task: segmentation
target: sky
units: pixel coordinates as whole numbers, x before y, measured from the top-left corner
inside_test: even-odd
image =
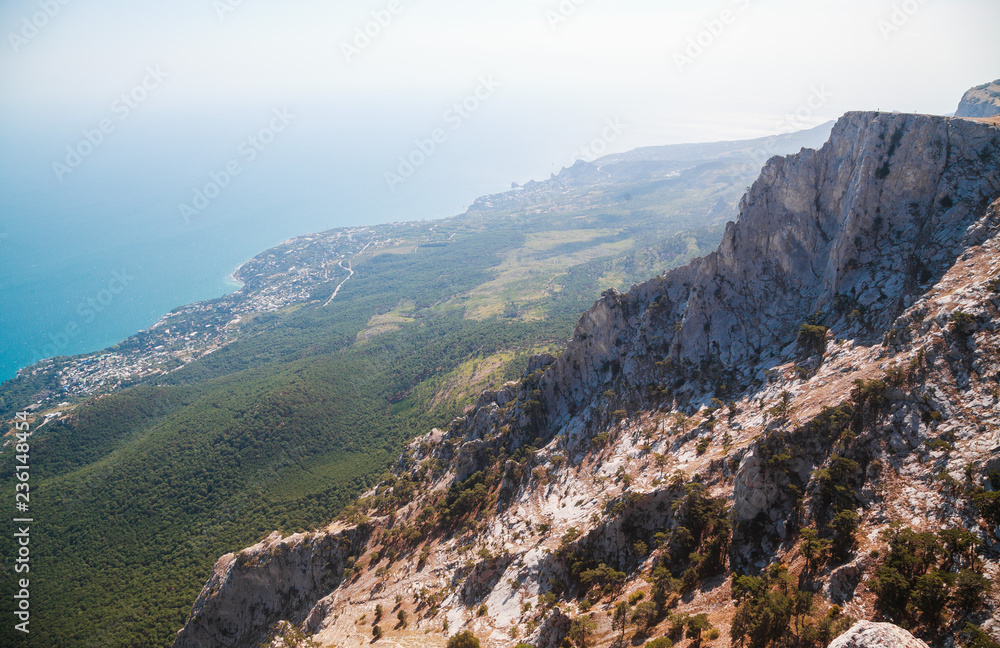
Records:
[[[1000,77],[1000,4],[993,0],[726,0],[693,3],[676,0],[170,0],[2,0],[0,12],[0,380],[41,357],[102,349],[150,325],[172,308],[225,294],[236,286],[227,276],[245,260],[293,236],[349,225],[448,217],[460,213],[477,197],[558,172],[578,159],[653,145],[743,139],[814,127],[851,110],[893,110],[942,114],[953,112],[966,89]],[[135,278],[97,317],[86,306],[118,273]],[[68,327],[80,333],[69,341],[63,334]]]
[[[554,161],[574,152],[608,117],[620,117],[629,127],[612,148],[622,150],[639,145],[727,139],[773,133],[782,117],[801,109],[819,89],[825,100],[804,121],[810,126],[855,108],[948,113],[968,87],[1000,77],[1000,44],[993,31],[1000,22],[1000,4],[990,0],[727,0],[695,3],[676,0],[504,0],[500,3],[447,0],[393,0],[318,2],[302,0],[121,0],[4,0],[0,21],[6,47],[0,49],[0,115],[9,124],[42,125],[72,134],[106,115],[113,99],[140,82],[147,65],[160,66],[169,77],[141,112],[177,120],[238,121],[288,105],[312,121],[351,119],[364,112],[364,129],[393,129],[401,118],[420,137],[420,122],[432,130],[443,109],[473,92],[480,76],[492,76],[501,87],[480,116],[486,130],[503,132],[518,146],[529,146],[539,130],[559,131],[558,143],[546,141]],[[48,3],[51,17],[28,39],[24,25]],[[366,28],[372,37],[356,38]]]

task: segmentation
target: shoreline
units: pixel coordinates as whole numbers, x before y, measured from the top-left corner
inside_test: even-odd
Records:
[[[22,378],[23,373],[33,368],[58,358],[69,358],[99,354],[127,341],[138,335],[154,330],[178,310],[216,299],[221,299],[240,291],[246,284],[236,276],[239,271],[256,257],[251,257],[223,276],[223,293],[217,297],[191,302],[177,306],[163,313],[152,323],[147,327],[136,330],[108,346],[100,346],[89,350],[44,358],[33,363],[18,367],[8,376],[0,376],[0,385]]]
[[[239,287],[234,293],[243,288],[246,284],[241,280],[237,277],[237,273],[250,261],[248,261],[241,264],[235,268],[232,272],[228,274],[226,278],[233,283],[238,285]]]

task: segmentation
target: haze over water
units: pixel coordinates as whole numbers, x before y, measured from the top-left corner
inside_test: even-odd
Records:
[[[105,348],[148,326],[176,306],[221,295],[237,287],[227,276],[242,262],[289,237],[335,227],[455,215],[478,196],[559,171],[601,134],[607,119],[618,119],[628,127],[605,146],[610,153],[647,145],[746,138],[775,133],[789,122],[806,129],[855,108],[950,113],[966,88],[1000,76],[991,66],[1000,56],[964,60],[963,43],[973,40],[1000,53],[990,28],[1000,20],[1000,6],[981,0],[928,3],[887,36],[878,24],[891,16],[893,3],[867,0],[723,2],[716,7],[690,7],[689,3],[636,0],[580,2],[572,14],[563,14],[558,2],[520,0],[486,5],[448,0],[407,1],[386,23],[387,2],[225,1],[200,0],[64,3],[33,32],[24,26],[42,11],[37,0],[11,0],[0,9],[0,268],[0,379],[47,355],[80,353]],[[438,129],[448,136],[393,192],[384,178]],[[179,208],[235,161],[239,170],[199,214],[183,218]],[[485,77],[498,84],[454,125],[447,112],[475,94]],[[294,116],[284,128],[247,149],[249,139],[273,123],[276,109]],[[699,36],[707,45],[685,66],[676,61]],[[913,64],[890,72],[876,64],[888,54]],[[704,37],[727,8],[736,16],[720,33]],[[363,45],[358,29],[375,34],[356,54],[345,55],[344,44]],[[817,54],[838,49],[844,53],[834,64]],[[805,110],[817,87],[825,100]],[[372,29],[373,11],[385,24]]]

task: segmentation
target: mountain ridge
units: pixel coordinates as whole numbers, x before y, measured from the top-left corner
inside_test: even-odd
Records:
[[[105,350],[67,358],[48,359],[20,370],[17,379],[3,383],[10,388],[18,379],[39,384],[30,394],[17,393],[17,400],[0,397],[0,407],[9,413],[25,407],[24,398],[49,401],[107,393],[141,381],[156,380],[254,333],[246,324],[255,318],[319,300],[328,304],[337,285],[350,275],[341,263],[387,253],[398,253],[403,246],[446,246],[456,234],[475,228],[477,219],[502,217],[506,212],[521,210],[532,216],[548,209],[566,211],[569,191],[624,191],[662,181],[665,176],[678,185],[692,166],[711,164],[715,157],[740,164],[749,176],[774,153],[822,143],[828,127],[824,125],[809,130],[743,141],[647,147],[650,152],[681,151],[683,155],[663,159],[637,170],[625,163],[613,178],[596,171],[600,164],[615,162],[615,157],[600,158],[592,163],[582,161],[548,180],[530,182],[518,190],[478,198],[465,214],[426,223],[401,223],[345,228],[295,237],[246,261],[232,275],[242,286],[236,292],[218,299],[182,306],[167,314],[150,327]],[[712,217],[722,219],[735,209],[735,199],[717,198]],[[645,161],[639,149],[623,156]],[[629,194],[620,203],[633,204]]]
[[[912,229],[915,218],[905,212],[883,216],[879,204],[858,212],[830,214],[819,195],[815,208],[798,204],[805,189],[831,179],[845,185],[839,191],[859,191],[865,177],[880,173],[903,142],[892,143],[896,133],[879,127],[880,120],[904,128],[938,124],[936,132],[915,135],[934,139],[941,144],[932,165],[942,170],[948,155],[952,123],[957,131],[979,129],[974,123],[963,120],[948,121],[922,116],[889,117],[874,113],[848,113],[833,131],[836,144],[829,145],[837,159],[829,164],[840,172],[843,161],[853,162],[860,172],[850,188],[843,177],[826,178],[827,169],[811,169],[803,176],[787,177],[786,168],[812,165],[827,149],[805,152],[785,158],[772,158],[751,190],[761,194],[758,202],[751,204],[746,196],[741,204],[741,223],[729,223],[718,251],[628,292],[650,303],[654,292],[666,298],[667,309],[683,320],[678,340],[667,343],[684,350],[672,359],[695,366],[716,352],[724,364],[732,365],[756,353],[780,336],[793,337],[799,324],[814,313],[832,307],[835,297],[847,287],[861,306],[876,309],[879,320],[869,328],[881,330],[897,317],[900,306],[884,303],[888,299],[899,299],[901,295],[875,296],[879,279],[894,272],[900,262],[908,262],[916,241],[908,241],[910,248],[881,264],[880,275],[869,278],[862,284],[847,267],[852,263],[872,262],[871,250],[847,250],[858,233],[880,222],[887,232]],[[740,273],[727,281],[739,284],[741,303],[727,307],[711,303],[714,294],[707,285],[726,271]],[[764,319],[741,327],[751,335],[760,331],[759,339],[733,338],[736,322],[710,321],[709,313],[742,311],[748,305]],[[969,214],[958,208],[953,216],[921,224],[937,232],[957,227]],[[811,246],[830,251],[822,270],[815,268],[803,250]],[[866,139],[860,149],[871,148],[873,156],[849,160],[851,139]],[[934,213],[936,203],[953,197],[939,190],[919,206]],[[1000,192],[1000,177],[993,168],[984,179],[991,191]],[[830,235],[838,218],[851,228],[837,239]],[[752,244],[759,262],[745,254],[739,257],[737,246]],[[820,285],[795,285],[810,273],[823,280]],[[787,237],[784,241],[758,237],[780,228]],[[984,195],[961,196],[985,210]],[[923,187],[948,180],[930,172]],[[909,154],[923,161],[924,152],[904,148]],[[987,149],[997,146],[991,136],[982,143]],[[773,312],[783,301],[791,312]],[[796,231],[805,218],[815,218],[815,228],[811,222]],[[768,337],[778,322],[786,329]],[[805,299],[812,302],[795,310],[794,303]],[[620,333],[619,326],[593,328]],[[990,168],[980,160],[969,159],[970,164]],[[780,291],[768,286],[771,281],[780,282]],[[610,350],[612,343],[605,339],[600,345]],[[613,294],[604,299],[610,303],[619,298]],[[861,122],[870,118],[868,132]],[[900,190],[916,193],[904,184]],[[671,311],[671,304],[684,309]],[[742,260],[749,268],[737,267]],[[887,174],[886,182],[896,180]]]
[[[951,557],[967,573],[999,573],[997,546],[980,522],[993,519],[982,494],[993,456],[1000,374],[996,330],[1000,201],[1000,129],[982,122],[903,114],[847,113],[822,149],[770,160],[740,206],[740,220],[728,225],[718,251],[623,292],[609,290],[583,316],[563,353],[534,358],[521,381],[482,394],[472,412],[412,443],[393,474],[344,517],[371,527],[372,539],[331,591],[321,588],[306,595],[316,606],[281,607],[285,593],[255,590],[270,612],[265,618],[241,624],[226,646],[287,645],[290,629],[328,644],[362,642],[376,601],[402,609],[392,640],[407,646],[422,643],[402,613],[410,608],[435,645],[460,629],[472,629],[492,647],[522,639],[543,648],[596,633],[598,645],[610,645],[617,632],[613,615],[627,593],[638,639],[659,632],[696,638],[714,624],[736,639],[761,630],[755,609],[769,599],[737,592],[746,583],[784,597],[781,583],[794,569],[820,615],[795,617],[828,639],[850,628],[852,618],[879,616],[913,624],[925,637],[941,636],[927,618],[895,609],[879,585],[902,538],[889,521],[914,525],[921,533],[946,522],[971,531],[983,546],[974,559]],[[234,614],[244,590],[216,572],[174,645],[178,648],[212,646],[205,629]],[[971,608],[948,606],[948,632],[959,633],[970,618],[996,634],[995,603],[981,593]],[[246,554],[263,556],[318,541],[326,531],[259,544]],[[813,528],[826,544],[823,570],[811,568],[803,533]],[[651,585],[655,607],[637,604]],[[964,487],[959,486],[965,465],[973,466]],[[922,467],[928,461],[943,468],[939,474]]]

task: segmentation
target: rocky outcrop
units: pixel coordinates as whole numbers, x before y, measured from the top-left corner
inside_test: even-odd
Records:
[[[336,588],[342,577],[349,558],[362,551],[369,536],[366,528],[351,528],[343,530],[294,535],[283,539],[276,533],[263,542],[235,554],[228,554],[219,559],[212,575],[196,601],[190,617],[174,643],[174,648],[257,648],[266,638],[271,627],[280,620],[303,621],[317,599]]]
[[[571,622],[570,618],[563,614],[557,607],[545,621],[537,633],[536,644],[536,648],[556,648],[560,646],[569,631]]]
[[[854,561],[833,570],[830,574],[829,579],[824,589],[824,593],[829,600],[836,604],[842,604],[852,599],[856,590],[860,583],[865,571],[866,558],[859,558]]]
[[[917,639],[904,629],[888,623],[876,623],[864,621],[856,624],[846,633],[831,643],[829,648],[928,648],[927,644]]]
[[[584,315],[565,353],[546,372],[540,385],[555,421],[565,420],[600,387],[612,382],[645,385],[653,375],[676,384],[694,398],[719,385],[697,385],[693,378],[727,380],[719,372],[728,372],[743,384],[763,377],[761,365],[795,340],[801,324],[816,313],[824,313],[836,335],[867,342],[882,334],[917,295],[954,263],[959,251],[976,242],[968,229],[1000,192],[1000,129],[964,120],[900,114],[849,113],[835,125],[830,141],[821,149],[770,160],[742,203],[739,221],[728,225],[718,251],[621,294],[611,290]],[[867,313],[865,318],[849,318],[855,309]]]
[[[963,96],[956,114],[957,117],[978,118],[986,118],[1000,115],[1000,79],[991,83],[981,85],[971,89]]]

